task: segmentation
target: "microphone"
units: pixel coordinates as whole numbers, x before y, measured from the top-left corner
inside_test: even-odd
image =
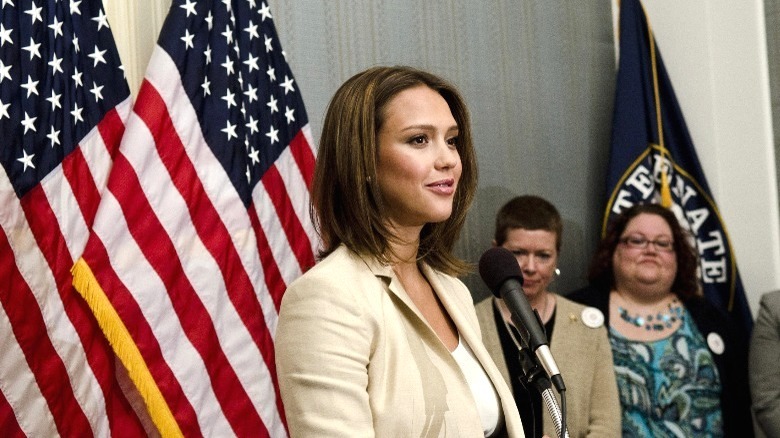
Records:
[[[523,278],[522,273],[515,257],[510,251],[502,247],[493,247],[485,252],[480,259],[479,268],[480,276],[496,297],[502,298],[511,312],[512,321],[518,330],[524,343],[535,355],[559,393],[566,390],[562,377],[555,361],[550,351],[548,342],[539,313],[532,309],[522,289]]]

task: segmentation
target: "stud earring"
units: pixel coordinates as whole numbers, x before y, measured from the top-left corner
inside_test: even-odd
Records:
[[[561,272],[559,268],[556,267],[554,272],[556,276],[560,276]]]

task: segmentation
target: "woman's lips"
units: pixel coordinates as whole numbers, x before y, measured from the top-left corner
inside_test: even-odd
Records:
[[[426,185],[429,189],[438,194],[446,195],[450,195],[454,193],[455,189],[455,183],[454,179],[444,179]]]

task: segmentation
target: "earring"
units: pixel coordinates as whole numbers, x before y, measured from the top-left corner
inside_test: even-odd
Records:
[[[560,269],[556,267],[554,273],[555,271],[555,275],[557,276],[560,276],[561,271],[560,270]]]

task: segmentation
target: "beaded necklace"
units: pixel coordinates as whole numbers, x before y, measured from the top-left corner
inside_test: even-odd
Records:
[[[684,321],[684,309],[675,297],[667,306],[667,310],[658,312],[654,315],[649,313],[644,317],[638,315],[634,316],[629,314],[628,310],[618,305],[618,313],[623,320],[638,327],[643,327],[647,330],[662,331],[671,327],[677,320]]]

